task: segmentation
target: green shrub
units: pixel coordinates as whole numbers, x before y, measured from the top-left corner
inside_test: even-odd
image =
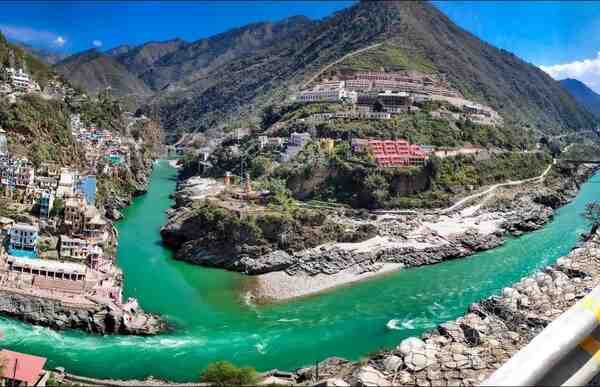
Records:
[[[209,364],[205,371],[201,374],[200,379],[203,382],[210,383],[217,386],[244,385],[254,385],[258,380],[258,376],[256,371],[254,368],[246,367],[238,367],[226,361],[219,361],[214,363]]]

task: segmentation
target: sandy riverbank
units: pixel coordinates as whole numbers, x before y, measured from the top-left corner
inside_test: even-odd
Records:
[[[468,232],[475,233],[482,238],[501,232],[501,225],[506,219],[500,214],[492,212],[481,211],[478,205],[466,209],[459,214],[439,217],[435,220],[425,220],[417,222],[408,233],[403,236],[378,236],[359,243],[330,243],[308,250],[304,253],[316,255],[335,250],[342,250],[354,255],[369,254],[373,256],[381,256],[392,250],[410,250],[416,252],[430,252],[436,249],[451,248],[456,237]],[[257,276],[250,292],[252,297],[262,302],[271,301],[280,301],[309,295],[370,278],[404,268],[405,264],[398,262],[383,262],[368,265],[368,271],[361,262],[332,274],[321,273],[314,275],[304,272],[291,275],[284,271],[277,271]],[[378,219],[385,224],[402,221],[403,216],[383,215]]]
[[[256,286],[251,292],[256,297],[259,302],[278,301],[300,297],[321,292],[336,287],[353,283],[395,271],[403,268],[403,264],[393,263],[384,263],[378,271],[358,272],[355,267],[350,268],[331,275],[321,274],[311,276],[304,273],[292,276],[283,271],[277,271],[258,276]]]

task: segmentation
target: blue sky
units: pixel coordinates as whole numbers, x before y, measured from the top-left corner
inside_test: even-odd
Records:
[[[321,18],[350,5],[353,1],[209,1],[203,2],[143,1],[121,2],[106,1],[58,2],[41,1],[23,2],[1,2],[0,29],[11,39],[17,39],[36,46],[67,52],[76,52],[96,46],[102,49],[108,49],[123,43],[134,45],[153,40],[166,40],[178,37],[190,41],[216,34],[248,23],[267,20],[275,21],[289,16],[302,14],[313,19]],[[540,66],[556,78],[571,76],[584,81],[600,92],[600,3],[591,1],[455,1],[433,1],[437,6],[459,25],[494,45],[508,50],[528,61]]]
[[[276,21],[294,15],[304,15],[312,19],[321,18],[352,4],[352,1],[245,1],[120,1],[67,1],[61,2],[39,1],[7,2],[3,0],[0,13],[0,29],[11,38],[25,40],[32,45],[70,52],[77,52],[96,46],[107,49],[123,44],[140,44],[148,41],[167,40],[178,37],[188,41],[192,41],[250,23],[269,20]]]

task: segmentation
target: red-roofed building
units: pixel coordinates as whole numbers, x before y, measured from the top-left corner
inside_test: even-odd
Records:
[[[367,148],[373,155],[379,167],[405,167],[410,166],[423,165],[428,158],[427,153],[423,151],[419,145],[411,144],[405,140],[369,140],[355,139],[353,142],[353,149],[356,151],[361,151]]]
[[[5,350],[0,350],[0,358],[3,362],[2,377],[4,385],[17,386],[37,386],[44,373],[43,368],[46,362],[46,358]]]

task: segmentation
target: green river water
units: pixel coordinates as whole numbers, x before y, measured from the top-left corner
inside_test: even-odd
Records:
[[[246,304],[240,291],[245,279],[239,274],[196,266],[173,260],[171,253],[161,245],[159,231],[166,219],[165,211],[173,204],[169,198],[175,187],[176,170],[161,160],[155,167],[148,193],[140,197],[124,212],[125,218],[117,225],[120,233],[118,262],[125,274],[125,296],[136,296],[145,310],[161,314],[173,325],[173,331],[154,337],[96,336],[74,331],[58,332],[0,317],[0,346],[47,357],[49,366],[63,366],[70,372],[94,377],[141,378],[151,375],[176,380],[195,380],[207,363],[223,359],[262,370],[274,368],[290,370],[333,355],[356,359],[378,348],[395,345],[404,337],[419,334],[464,313],[469,304],[495,293],[565,254],[575,245],[578,234],[587,231],[586,221],[580,216],[586,203],[597,198],[600,193],[600,174],[586,183],[574,201],[558,211],[554,220],[543,229],[509,241],[502,247],[466,258],[421,268],[408,269],[322,294],[275,305],[257,306]]]

